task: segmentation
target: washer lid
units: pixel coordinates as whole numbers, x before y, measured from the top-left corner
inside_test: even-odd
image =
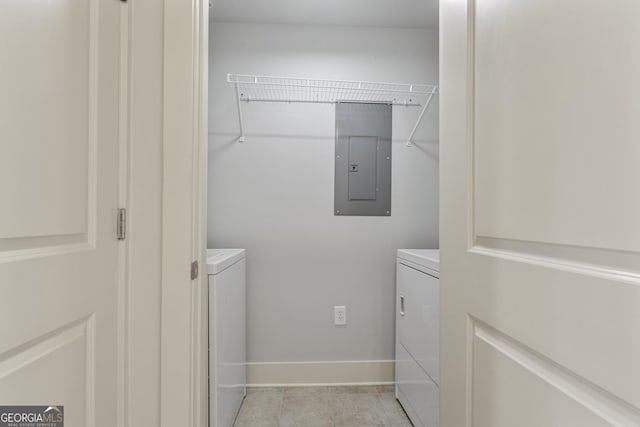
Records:
[[[433,270],[439,273],[440,269],[440,253],[439,249],[399,249],[397,252],[397,256],[399,260],[403,260],[416,265]]]
[[[207,249],[207,264],[208,274],[217,274],[234,264],[245,257],[245,249]]]

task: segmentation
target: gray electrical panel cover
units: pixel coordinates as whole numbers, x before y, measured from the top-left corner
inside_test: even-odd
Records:
[[[373,216],[389,216],[391,212],[391,148],[392,126],[392,108],[391,104],[357,103],[336,103],[335,181],[334,202],[334,215]]]

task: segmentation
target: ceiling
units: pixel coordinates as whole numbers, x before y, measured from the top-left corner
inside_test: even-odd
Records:
[[[211,11],[211,20],[217,22],[265,23],[274,24],[329,25],[364,26],[418,28],[438,28],[438,0],[211,0],[213,4]]]

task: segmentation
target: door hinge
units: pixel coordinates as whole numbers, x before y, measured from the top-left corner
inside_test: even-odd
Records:
[[[117,226],[116,235],[118,240],[125,240],[126,238],[126,209],[124,208],[119,208],[117,214]]]
[[[191,280],[194,280],[198,278],[199,272],[198,261],[196,260],[191,263],[191,269],[190,274]]]

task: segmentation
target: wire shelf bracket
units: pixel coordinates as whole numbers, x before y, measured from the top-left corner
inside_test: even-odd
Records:
[[[422,84],[390,83],[302,78],[228,74],[227,81],[235,86],[240,129],[240,135],[237,142],[245,142],[244,119],[243,115],[242,102],[328,103],[333,104],[341,102],[381,103],[409,107],[422,107],[422,110],[407,140],[406,146],[412,146],[413,138],[433,98],[437,94],[438,86]]]
[[[435,90],[431,93],[430,93],[416,122],[406,142],[406,146],[409,147],[413,145],[413,138],[432,100],[435,94]]]

